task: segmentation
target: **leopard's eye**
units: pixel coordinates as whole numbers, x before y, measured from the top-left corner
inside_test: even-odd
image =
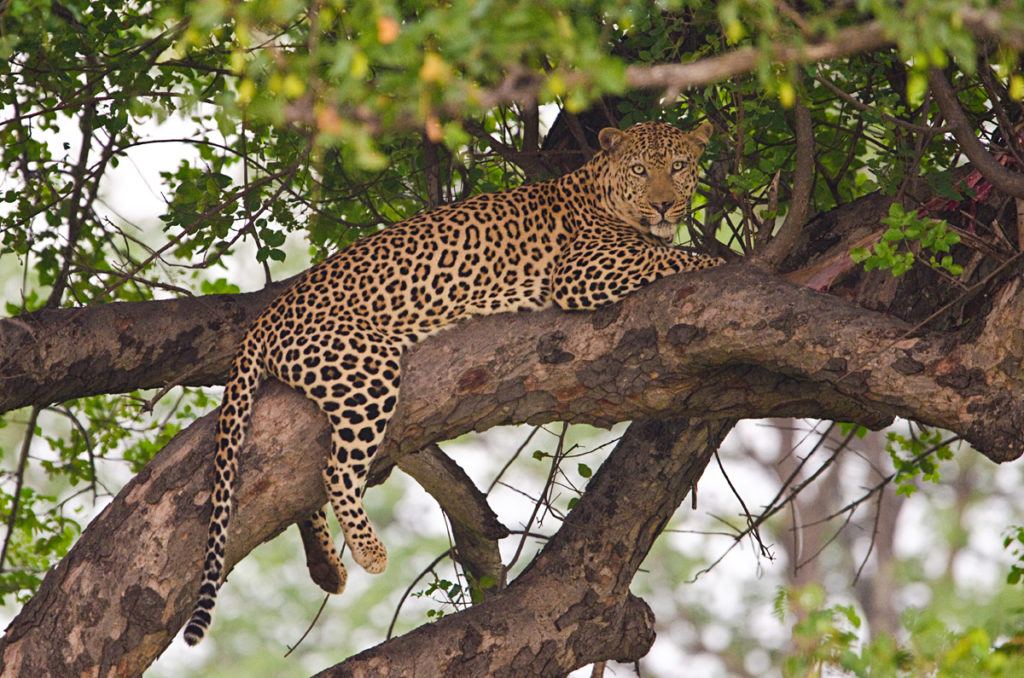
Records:
[[[639,176],[644,176],[647,172],[645,166],[641,164],[636,164],[631,167],[633,173]]]
[[[688,163],[686,160],[675,160],[672,165],[672,171],[676,172],[680,171],[686,167]]]

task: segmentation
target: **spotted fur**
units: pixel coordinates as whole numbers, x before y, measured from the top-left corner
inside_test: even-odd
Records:
[[[362,507],[366,475],[399,398],[400,357],[411,344],[467,317],[558,305],[565,309],[593,309],[615,301],[662,276],[714,266],[723,260],[671,247],[675,227],[689,207],[698,172],[697,162],[711,133],[707,123],[689,134],[662,123],[642,123],[624,131],[610,128],[600,131],[601,149],[582,168],[559,179],[475,197],[416,216],[353,244],[313,268],[263,312],[245,336],[226,386],[216,434],[216,476],[204,572],[197,605],[185,631],[186,642],[196,645],[206,633],[224,571],[224,553],[238,456],[250,415],[254,391],[262,378],[273,375],[313,400],[331,422],[333,450],[322,471],[328,497],[355,561],[372,574],[384,570],[388,557]],[[340,592],[347,578],[320,510],[304,524],[306,548],[323,548],[334,573],[314,573],[314,580],[329,591]]]

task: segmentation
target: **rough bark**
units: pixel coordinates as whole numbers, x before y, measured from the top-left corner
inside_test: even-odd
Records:
[[[287,281],[254,293],[143,302],[121,302],[78,309],[51,309],[0,320],[0,412],[36,403],[45,405],[83,396],[176,385],[209,385],[223,382],[243,333],[259,313],[288,285]]]
[[[0,646],[0,664],[5,675],[138,675],[163,651],[185,619],[196,587],[207,519],[206,500],[212,476],[208,461],[214,426],[213,413],[196,422],[167,446],[88,528],[70,554],[47,577],[41,589],[10,626]],[[652,620],[645,604],[628,596],[626,589],[653,536],[692,482],[688,476],[675,483],[668,471],[681,464],[696,478],[706,462],[666,450],[673,445],[673,428],[650,425],[625,439],[616,461],[596,476],[592,486],[605,488],[577,508],[588,510],[575,521],[584,523],[554,543],[568,542],[548,565],[531,567],[532,578],[523,577],[513,598],[501,598],[464,622],[471,627],[499,615],[508,621],[509,599],[526,615],[542,609],[559,615],[538,617],[530,627],[505,639],[518,659],[508,664],[538,675],[550,673],[544,667],[579,665],[600,658],[631,659],[644,655],[653,639]],[[262,541],[271,538],[324,502],[319,469],[330,438],[315,407],[279,384],[269,384],[258,399],[248,444],[241,466],[237,510],[227,554],[230,567]],[[616,502],[625,510],[632,501],[659,512],[648,521],[621,521],[608,507]],[[452,655],[447,661],[466,661],[467,670],[487,660],[495,668],[508,656],[466,648],[461,660]],[[629,558],[593,557],[571,564],[579,548],[621,550],[621,544],[634,544]],[[621,565],[614,585],[587,592],[595,582],[594,563],[605,563],[600,572]],[[634,476],[632,466],[643,465],[644,455],[657,452],[661,466]],[[716,429],[723,436],[727,427],[692,427],[697,440]],[[587,522],[600,514],[614,540],[605,541],[600,525]],[[570,573],[583,566],[589,572],[569,587]],[[631,483],[656,484],[660,491],[631,489]],[[408,661],[415,661],[414,645],[405,640]],[[629,473],[630,482],[619,487],[617,480]],[[559,635],[551,636],[551,624],[560,625]],[[567,645],[548,640],[565,635]],[[289,474],[270,472],[285,466]],[[477,636],[467,629],[466,642]],[[706,442],[694,449],[711,449]],[[388,661],[403,661],[400,654]],[[535,607],[544,600],[548,608]]]
[[[1024,345],[1015,341],[963,341],[947,333],[913,334],[913,327],[901,321],[789,283],[749,267],[729,266],[699,274],[678,276],[660,282],[616,306],[593,314],[569,314],[553,311],[472,321],[414,352],[414,360],[433,354],[429,364],[454,366],[452,370],[410,369],[403,385],[407,393],[392,431],[403,452],[415,450],[421,439],[444,439],[445,422],[465,417],[470,429],[483,430],[502,423],[566,420],[604,425],[640,417],[688,416],[703,413],[718,416],[804,416],[882,422],[897,415],[957,431],[993,460],[1010,460],[1021,454],[1024,429],[1020,360]],[[1015,282],[991,320],[1020,328],[1020,289]]]

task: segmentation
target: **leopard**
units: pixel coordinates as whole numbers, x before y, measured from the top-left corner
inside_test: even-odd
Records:
[[[197,603],[184,631],[185,642],[194,646],[206,635],[225,572],[225,549],[239,459],[257,387],[266,378],[277,378],[312,400],[331,424],[331,451],[321,471],[326,493],[354,561],[369,573],[382,573],[388,561],[386,550],[364,510],[363,499],[369,468],[381,445],[400,396],[402,354],[413,344],[472,316],[558,307],[567,311],[587,311],[611,304],[662,277],[722,265],[724,259],[674,245],[678,225],[689,211],[699,176],[699,161],[711,137],[712,125],[706,121],[689,132],[658,121],[600,130],[593,155],[581,167],[558,178],[478,195],[424,212],[357,240],[308,270],[261,313],[244,335],[226,382],[215,432],[214,475],[208,537]],[[328,571],[312,579],[330,593],[341,593],[348,577],[329,530],[323,508],[299,524],[305,546],[321,549]]]

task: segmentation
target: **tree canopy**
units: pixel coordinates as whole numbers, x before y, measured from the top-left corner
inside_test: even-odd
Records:
[[[575,170],[597,149],[597,131],[657,118],[686,129],[708,120],[714,129],[692,215],[678,228],[677,243],[726,257],[729,266],[672,279],[593,315],[550,312],[471,321],[418,347],[408,357],[400,409],[389,430],[389,459],[374,470],[388,507],[398,501],[396,466],[413,478],[444,508],[451,530],[443,547],[458,576],[413,582],[409,591],[444,602],[430,617],[437,620],[332,668],[339,675],[386,666],[441,671],[556,674],[646,656],[657,616],[629,587],[645,558],[657,559],[676,511],[738,420],[774,416],[781,441],[770,454],[755,445],[776,492],[726,522],[732,544],[787,543],[793,531],[808,543],[776,547],[793,570],[775,606],[793,635],[772,652],[770,666],[793,676],[829,666],[864,675],[881,667],[907,672],[1007,672],[1021,668],[1015,652],[1021,619],[934,618],[901,629],[892,600],[899,559],[895,520],[923,480],[953,487],[962,527],[973,491],[1012,507],[996,530],[1006,539],[1006,605],[1024,571],[1022,510],[988,471],[963,459],[1015,460],[1024,451],[1024,1],[784,2],[779,0],[343,2],[339,0],[0,0],[0,600],[19,612],[0,643],[0,665],[28,675],[63,664],[83,671],[141,673],[171,643],[195,593],[205,529],[210,415],[242,331],[291,276],[356,239],[431,207]],[[327,453],[317,414],[295,393],[268,386],[257,404],[232,563],[323,503],[317,463]],[[501,424],[555,424],[513,466],[546,463],[519,534],[438,443]],[[827,599],[827,567],[795,566],[836,540],[838,571],[859,579],[867,562],[869,587]],[[733,628],[728,649],[712,652],[733,673],[759,673],[745,659],[757,637]],[[674,571],[667,557],[653,568],[675,587],[715,561],[698,557]],[[322,638],[317,669],[384,639],[372,635],[332,653]],[[549,517],[539,556],[522,552],[538,518]],[[609,441],[582,425],[632,424]],[[818,523],[863,529],[867,546]],[[352,628],[378,623],[351,609]]]

